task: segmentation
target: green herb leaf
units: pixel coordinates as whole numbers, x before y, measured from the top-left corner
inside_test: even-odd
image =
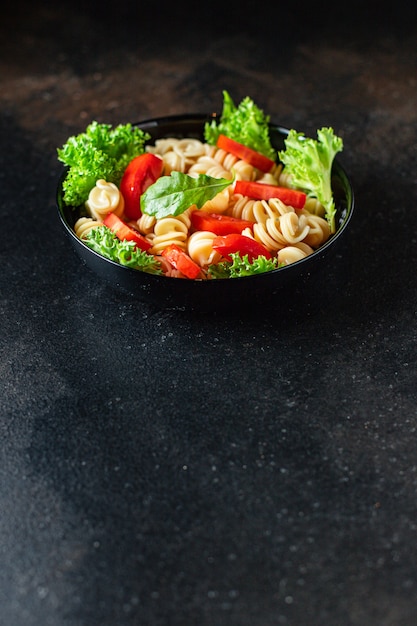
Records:
[[[212,278],[218,279],[221,278],[236,278],[254,275],[271,271],[279,267],[277,256],[267,260],[266,257],[262,256],[255,258],[250,263],[248,255],[241,257],[239,253],[233,253],[230,255],[233,261],[223,261],[217,264],[213,264],[209,266],[208,271]]]
[[[251,98],[247,97],[242,100],[240,104],[236,107],[232,99],[227,91],[223,91],[223,110],[219,121],[213,120],[209,123],[205,123],[205,138],[207,142],[212,145],[216,144],[219,134],[222,134],[264,155],[273,160],[276,160],[277,153],[272,146],[269,135],[269,118],[254,102]]]
[[[137,127],[133,127],[131,124],[119,125],[113,129],[110,124],[100,124],[94,121],[86,129],[83,133],[70,137],[62,147],[57,150],[58,160],[69,168],[63,183],[63,199],[68,206],[81,206],[88,198],[89,193],[99,179],[119,184],[127,164],[136,156],[144,152],[144,145],[150,135]]]
[[[291,179],[291,185],[303,190],[311,197],[316,197],[326,210],[326,218],[330,226],[331,232],[335,233],[335,219],[336,211],[331,184],[332,165],[336,154],[343,149],[343,142],[341,138],[335,135],[332,128],[324,127],[317,131],[317,140],[305,137],[303,133],[291,129],[285,141],[286,149],[279,152],[279,157]]]
[[[161,263],[153,256],[138,248],[133,241],[119,240],[115,234],[110,229],[103,225],[90,230],[87,237],[84,241],[88,247],[105,257],[122,265],[153,274],[162,274]]]
[[[205,174],[200,174],[196,178],[180,172],[174,171],[168,176],[162,176],[155,183],[148,187],[140,199],[141,209],[143,213],[154,216],[158,219],[169,216],[178,216],[191,206],[196,205],[199,209],[209,200],[213,198],[220,192],[232,184],[233,180],[212,177]]]

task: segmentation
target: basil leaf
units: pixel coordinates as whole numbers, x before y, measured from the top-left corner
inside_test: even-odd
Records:
[[[145,190],[140,199],[141,211],[146,214],[155,216],[158,219],[169,216],[178,216],[191,206],[196,205],[199,209],[209,200],[213,199],[217,194],[232,184],[233,180],[212,177],[205,174],[200,174],[196,177],[192,177],[186,174],[177,171],[173,171],[169,176],[163,176]]]

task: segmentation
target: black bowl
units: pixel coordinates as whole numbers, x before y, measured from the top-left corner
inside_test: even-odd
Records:
[[[241,278],[205,280],[203,281],[173,278],[151,274],[129,268],[107,259],[92,250],[75,235],[73,228],[78,215],[73,207],[64,204],[62,186],[67,170],[63,171],[59,179],[56,197],[60,220],[73,246],[85,265],[114,287],[127,293],[139,301],[150,301],[162,307],[210,309],[241,309],[253,303],[271,303],[275,297],[282,289],[294,285],[307,289],[313,277],[318,271],[322,274],[331,267],[330,257],[341,251],[340,243],[351,219],[354,208],[354,193],[348,176],[341,164],[335,158],[332,174],[332,186],[337,208],[336,222],[337,226],[335,234],[322,246],[306,258],[267,273]],[[136,125],[151,135],[150,143],[166,136],[203,138],[204,123],[219,115],[213,114],[191,114],[170,116],[146,120]],[[274,147],[278,150],[284,149],[284,140],[289,131],[281,126],[270,124],[271,140]]]

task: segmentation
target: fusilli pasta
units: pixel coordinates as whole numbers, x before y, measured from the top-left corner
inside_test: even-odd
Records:
[[[86,239],[87,235],[92,229],[97,227],[102,226],[102,222],[93,218],[89,217],[80,217],[75,223],[74,227],[74,231],[76,235],[79,239]]]
[[[114,183],[108,182],[102,179],[98,179],[94,188],[90,191],[88,199],[85,204],[86,207],[90,215],[95,219],[102,221],[108,213],[113,212],[119,217],[122,216],[124,209],[124,199],[118,188]]]
[[[179,216],[170,216],[156,220],[153,231],[147,235],[147,239],[153,244],[149,251],[151,254],[158,255],[169,245],[173,243],[177,244],[181,249],[185,250],[187,246],[187,242],[189,231],[191,224],[190,213],[195,207],[191,207]]]
[[[222,256],[212,248],[213,240],[216,236],[215,234],[209,231],[196,231],[189,236],[187,250],[191,258],[200,265],[203,269],[208,267],[210,264],[219,262]]]
[[[253,199],[234,192],[234,182],[200,206],[203,212],[216,215],[218,221],[228,216],[251,222],[241,233],[263,245],[268,253],[277,258],[278,264],[284,266],[298,261],[311,254],[330,238],[330,225],[324,217],[324,208],[317,199],[307,197],[304,209],[296,209],[275,198],[264,200]],[[174,170],[196,178],[199,174],[230,180],[242,180],[287,187],[291,187],[291,181],[281,163],[276,164],[268,173],[263,173],[245,161],[224,150],[192,138],[180,139],[170,137],[156,140],[154,146],[147,146],[147,151],[161,156],[164,162],[163,175],[168,176]],[[148,253],[154,255],[160,262],[165,276],[184,277],[164,258],[163,251],[171,244],[175,244],[183,251],[201,268],[203,277],[209,278],[208,267],[223,260],[222,256],[212,245],[217,234],[209,230],[196,230],[192,225],[191,214],[199,208],[194,204],[179,215],[160,218],[143,213],[135,222],[127,223],[139,232],[151,245]],[[91,191],[85,204],[89,217],[78,218],[73,230],[79,238],[85,239],[91,229],[101,225],[107,214],[112,212],[124,219],[124,199],[117,186],[104,180],[98,180]]]

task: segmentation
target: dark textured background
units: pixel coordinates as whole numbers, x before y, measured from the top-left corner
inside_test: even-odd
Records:
[[[22,2],[7,3],[0,18],[0,146],[1,300],[0,373],[0,626],[415,626],[417,609],[416,317],[417,307],[417,213],[416,209],[417,57],[415,10],[412,4],[348,3],[317,6],[253,2],[218,4],[144,3]],[[309,133],[329,124],[345,139],[341,160],[356,187],[356,210],[346,255],[328,270],[331,287],[299,301],[260,302],[254,314],[238,311],[229,316],[179,311],[137,302],[106,285],[82,265],[66,241],[55,208],[55,188],[60,171],[55,152],[71,134],[81,132],[92,119],[115,124],[178,112],[219,110],[225,87],[236,101],[249,94],[277,123]]]

